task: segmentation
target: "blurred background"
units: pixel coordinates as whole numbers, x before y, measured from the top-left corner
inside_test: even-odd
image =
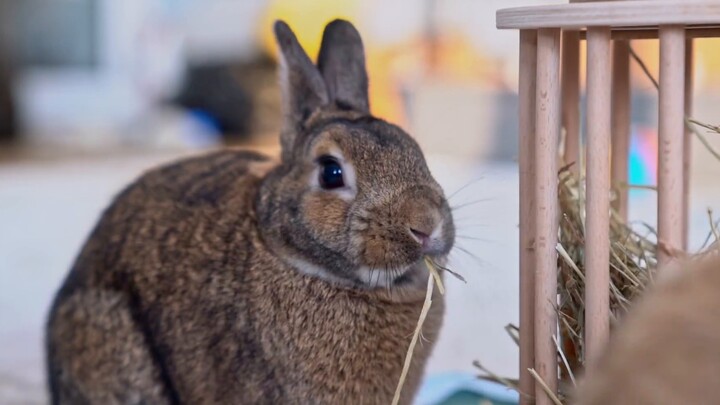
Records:
[[[422,145],[435,175],[451,197],[460,238],[450,264],[468,280],[467,285],[449,279],[448,313],[440,341],[428,367],[428,376],[451,372],[474,373],[473,359],[502,375],[517,376],[517,348],[502,328],[517,316],[517,33],[495,29],[495,12],[497,8],[563,2],[539,0],[363,0],[0,0],[0,403],[45,403],[42,327],[51,298],[102,210],[121,187],[150,167],[191,153],[232,144],[276,153],[280,111],[272,22],[280,17],[289,23],[312,58],[316,55],[325,23],[342,16],[357,25],[365,43],[373,113],[406,128]],[[633,65],[633,120],[630,183],[654,185],[657,149],[657,93],[638,67]],[[720,124],[720,41],[696,39],[695,117],[710,124]],[[707,207],[720,207],[716,180],[720,163],[695,141],[694,148],[692,243],[697,247],[708,232]],[[654,223],[654,195],[647,191],[633,194],[631,218]],[[636,41],[631,44],[657,78],[658,47],[656,41]],[[708,135],[710,144],[720,149],[720,140]]]

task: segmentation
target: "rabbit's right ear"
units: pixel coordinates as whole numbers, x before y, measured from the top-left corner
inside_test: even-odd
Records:
[[[369,113],[368,88],[368,78],[365,63],[364,47],[359,33],[351,23],[340,19],[336,19],[328,24],[324,30],[322,42],[318,59],[318,68],[325,80],[330,98],[339,106],[350,108],[365,113]]]
[[[274,31],[280,51],[280,80],[283,102],[284,128],[281,141],[283,149],[287,151],[292,149],[296,131],[315,109],[329,102],[328,92],[324,81],[319,71],[302,48],[293,32],[285,22],[279,20],[274,23]]]

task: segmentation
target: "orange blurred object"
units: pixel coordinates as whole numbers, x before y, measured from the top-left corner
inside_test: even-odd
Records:
[[[426,79],[439,80],[452,84],[485,84],[491,87],[504,88],[501,68],[497,62],[480,54],[473,46],[468,38],[460,32],[449,32],[440,35],[431,42],[424,35],[418,35],[407,41],[390,46],[370,48],[368,54],[368,70],[371,82],[370,89],[371,104],[375,115],[405,126],[407,120],[402,99],[403,89],[411,89],[417,81]],[[430,67],[429,61],[435,62]]]
[[[277,48],[273,32],[273,23],[279,19],[283,20],[291,26],[301,45],[313,60],[317,57],[325,25],[334,19],[341,18],[349,21],[357,25],[358,8],[360,4],[358,0],[271,0],[258,26],[261,47],[273,57],[277,58]]]
[[[492,86],[503,86],[502,70],[498,63],[484,56],[474,48],[469,38],[460,32],[444,32],[431,40],[420,32],[410,33],[405,40],[389,43],[381,43],[363,31],[363,24],[361,20],[361,2],[351,0],[273,0],[259,25],[259,36],[263,49],[273,57],[277,58],[277,50],[272,31],[273,21],[283,19],[292,27],[303,47],[311,58],[316,59],[325,25],[334,18],[343,18],[355,24],[361,32],[365,41],[366,61],[370,83],[370,104],[374,115],[405,127],[407,119],[403,97],[404,90],[411,89],[417,81],[430,77],[453,83],[488,83]]]

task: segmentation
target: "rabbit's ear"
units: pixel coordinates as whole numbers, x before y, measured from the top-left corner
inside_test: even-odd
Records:
[[[284,137],[294,136],[295,130],[299,128],[307,117],[317,108],[329,102],[327,87],[320,73],[300,45],[295,35],[286,23],[278,20],[274,25],[274,30],[277,42],[280,49],[280,83],[282,91],[284,120],[285,130],[283,131]],[[282,139],[284,149],[291,149],[294,139]]]
[[[318,58],[318,67],[325,81],[331,100],[341,108],[347,108],[369,113],[368,88],[368,79],[365,64],[364,50],[361,38],[358,32],[350,22],[344,20],[336,19],[327,25],[324,31],[322,42]]]

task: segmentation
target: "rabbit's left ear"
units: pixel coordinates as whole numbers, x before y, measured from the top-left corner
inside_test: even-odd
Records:
[[[294,143],[295,130],[301,127],[303,123],[314,110],[327,104],[329,100],[326,85],[320,73],[300,45],[295,35],[287,24],[282,21],[276,21],[274,28],[276,39],[280,49],[280,83],[282,92],[285,127],[281,141],[285,150],[291,150]]]
[[[364,48],[359,33],[350,22],[338,19],[328,24],[325,29],[319,54],[317,64],[325,82],[330,97],[330,101],[335,103],[338,107],[369,113],[368,86],[368,79],[365,64]]]

